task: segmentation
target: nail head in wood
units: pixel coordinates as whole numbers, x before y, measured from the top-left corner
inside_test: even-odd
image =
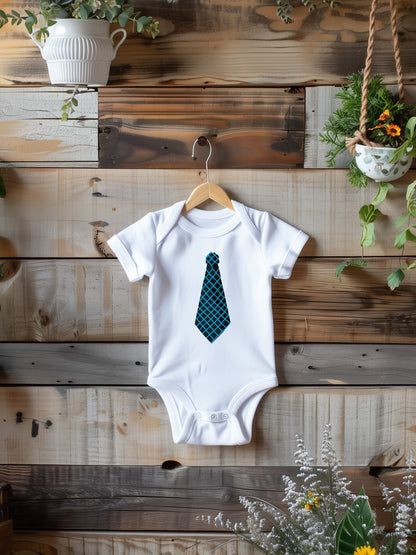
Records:
[[[206,146],[208,143],[208,141],[206,137],[204,136],[200,136],[199,138],[198,136],[197,142],[199,146]]]

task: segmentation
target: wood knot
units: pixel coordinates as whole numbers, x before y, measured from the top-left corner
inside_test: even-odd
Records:
[[[38,311],[37,320],[42,327],[47,327],[50,323],[50,318],[49,314],[42,309],[39,309]]]
[[[18,272],[21,266],[21,262],[16,260],[7,260],[0,263],[0,282],[4,282],[9,280],[15,276]]]

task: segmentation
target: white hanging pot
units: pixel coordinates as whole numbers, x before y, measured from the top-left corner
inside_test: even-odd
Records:
[[[400,160],[394,163],[389,162],[395,149],[390,147],[373,147],[360,144],[356,144],[355,149],[355,157],[358,168],[368,177],[377,182],[389,182],[398,179],[407,173],[412,163],[413,157],[406,155]]]
[[[57,23],[48,28],[49,34],[44,43],[37,40],[35,30],[30,36],[41,51],[42,57],[46,60],[51,84],[100,86],[107,85],[111,61],[115,58],[118,49],[125,39],[127,34],[126,30],[122,28],[117,29],[110,34],[110,25],[108,21],[95,19],[85,20],[69,18],[65,19],[57,19]],[[114,46],[113,37],[118,33],[122,33],[121,40]]]

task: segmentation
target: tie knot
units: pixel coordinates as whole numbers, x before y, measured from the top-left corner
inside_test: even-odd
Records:
[[[214,253],[215,252],[210,252],[206,257],[206,261],[207,265],[213,267],[219,263],[219,258],[218,254]]]

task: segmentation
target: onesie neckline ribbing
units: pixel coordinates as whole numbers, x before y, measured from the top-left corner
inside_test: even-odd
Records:
[[[202,210],[197,208],[193,208],[185,215],[181,215],[178,221],[178,225],[183,229],[192,233],[207,237],[215,237],[223,235],[234,229],[240,222],[239,214],[227,208],[216,210]],[[218,225],[213,226],[212,222],[218,222]],[[211,225],[203,226],[209,221]]]

